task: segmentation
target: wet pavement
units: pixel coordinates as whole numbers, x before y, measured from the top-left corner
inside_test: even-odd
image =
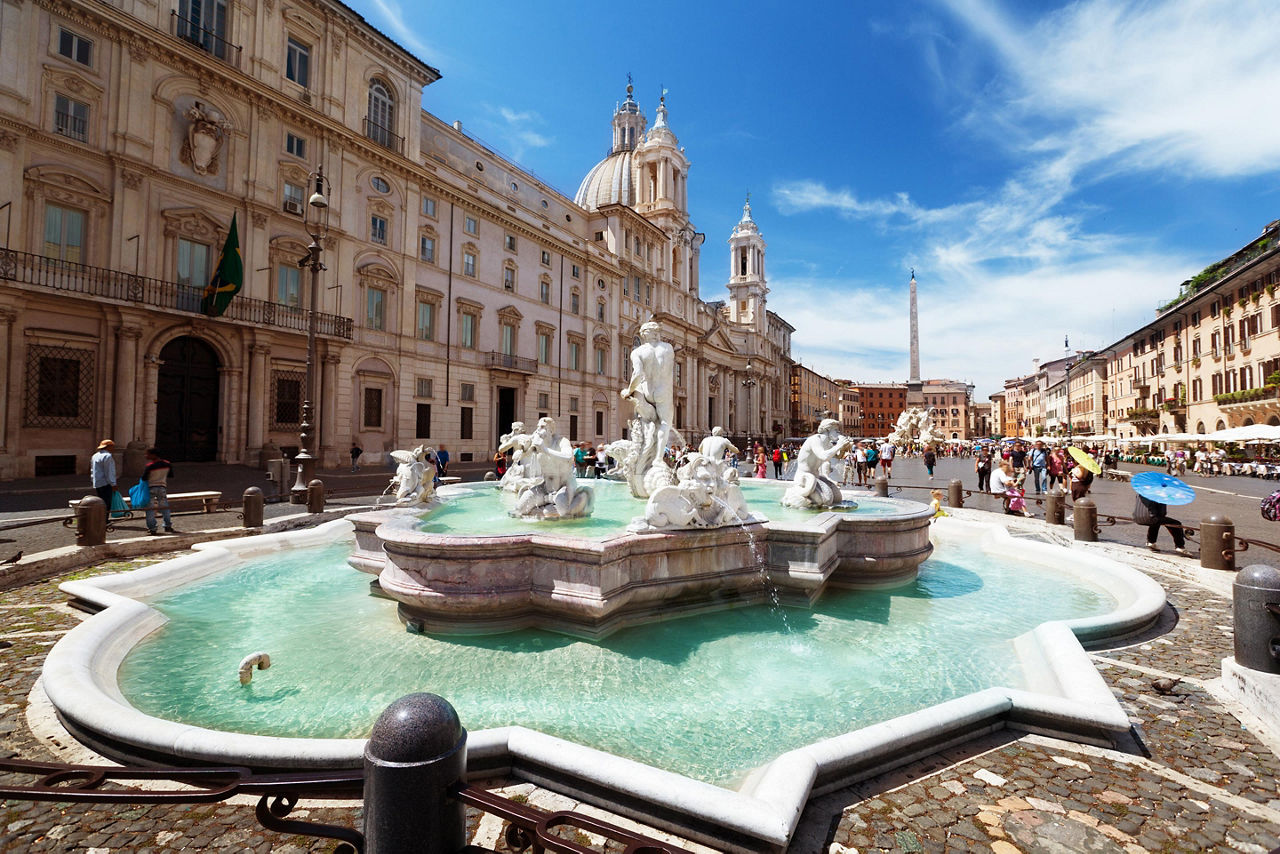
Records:
[[[1195,560],[1131,549],[1146,533],[1134,525],[1103,528],[1103,544],[1072,544],[1069,528],[1049,528],[1040,522],[973,513],[1007,523],[1015,534],[1113,555],[1119,554],[1167,588],[1170,606],[1160,628],[1120,647],[1092,650],[1091,658],[1134,722],[1134,737],[1122,750],[1077,744],[1036,735],[1003,731],[809,802],[790,850],[826,854],[858,851],[1130,852],[1238,851],[1262,854],[1280,845],[1280,738],[1222,693],[1221,661],[1232,654],[1231,574],[1200,569]],[[220,804],[129,808],[0,801],[0,851],[327,851],[334,842],[273,833],[258,826],[250,801]],[[0,592],[0,755],[68,762],[82,761],[83,751],[30,706],[46,650],[85,616],[68,608],[56,585],[70,577],[135,568],[164,554],[78,571]],[[1215,511],[1234,516],[1244,535],[1280,540],[1257,515],[1257,500],[1280,484],[1243,478],[1189,479],[1200,490],[1187,523]],[[359,806],[310,803],[291,817],[358,827]],[[1102,512],[1129,513],[1133,495],[1127,484],[1100,482],[1093,493]],[[501,822],[468,810],[469,828],[476,843],[506,851]],[[548,808],[574,808],[574,801],[514,780],[492,782]],[[955,474],[972,488],[971,460],[943,460],[935,482],[944,485]],[[900,460],[893,483],[929,485],[919,461]],[[390,472],[348,482],[353,492],[378,491]],[[35,508],[9,507],[15,494],[0,496],[0,512],[9,519]],[[1171,694],[1158,692],[1152,683],[1161,678],[1180,679]],[[175,519],[180,528],[190,528],[203,514]],[[1264,551],[1248,556],[1274,564],[1274,554]],[[14,537],[20,530],[0,531],[0,537]]]

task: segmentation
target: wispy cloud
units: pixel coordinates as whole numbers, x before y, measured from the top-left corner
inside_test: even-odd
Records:
[[[448,53],[422,40],[409,23],[405,12],[395,0],[368,0],[378,14],[370,23],[377,27],[385,29],[392,38],[422,61],[437,67],[450,58]]]
[[[482,115],[477,121],[481,128],[481,135],[499,147],[502,152],[517,161],[522,160],[530,151],[551,146],[556,140],[537,129],[546,122],[538,112],[530,110],[522,111],[503,106],[484,105]]]

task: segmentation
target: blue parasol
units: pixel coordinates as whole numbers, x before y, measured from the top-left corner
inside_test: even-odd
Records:
[[[1157,472],[1143,472],[1132,475],[1131,484],[1136,492],[1149,500],[1168,505],[1185,505],[1194,501],[1195,495],[1193,488],[1176,477]]]

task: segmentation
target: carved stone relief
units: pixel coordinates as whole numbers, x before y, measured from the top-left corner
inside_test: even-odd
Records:
[[[188,123],[186,135],[180,155],[181,161],[192,169],[197,175],[218,175],[219,163],[218,157],[232,125],[221,114],[197,101],[184,115]]]

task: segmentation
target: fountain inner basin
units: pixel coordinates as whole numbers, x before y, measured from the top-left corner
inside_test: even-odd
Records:
[[[639,533],[625,531],[626,523],[645,508],[621,483],[593,481],[598,501],[592,521],[507,521],[501,492],[486,484],[455,486],[440,494],[454,506],[474,505],[472,516],[446,525],[432,524],[431,512],[391,509],[352,515],[357,545],[348,563],[377,577],[379,591],[399,602],[399,617],[413,629],[434,634],[482,634],[537,627],[582,637],[601,638],[625,626],[773,600],[808,606],[829,586],[854,589],[882,589],[911,583],[932,550],[929,538],[930,509],[921,504],[893,499],[868,499],[853,512],[817,512],[781,508],[782,485],[742,482],[753,516],[741,526]]]

